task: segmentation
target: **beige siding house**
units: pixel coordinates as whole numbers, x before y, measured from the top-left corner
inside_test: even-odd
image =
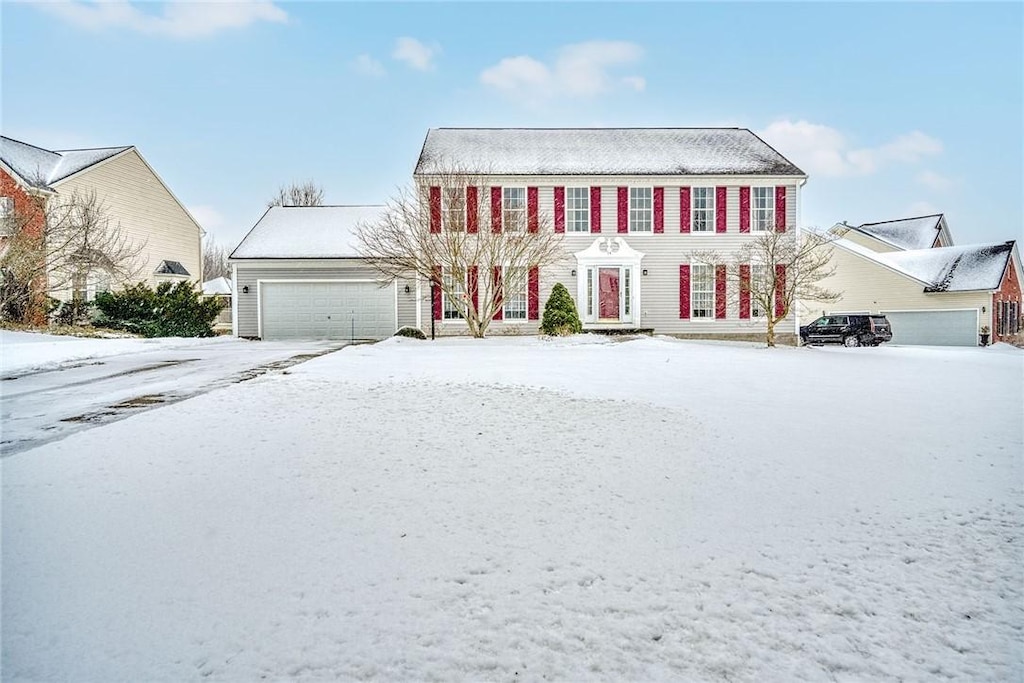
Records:
[[[526,291],[504,291],[505,309],[489,328],[490,333],[537,334],[541,309],[555,283],[562,283],[574,297],[586,330],[645,330],[681,336],[746,338],[764,333],[764,321],[741,314],[736,298],[728,290],[738,282],[717,283],[713,272],[691,262],[689,253],[710,250],[728,254],[767,230],[794,230],[798,224],[800,192],[808,176],[747,129],[433,129],[428,132],[414,176],[424,195],[437,191],[438,178],[451,168],[472,177],[480,186],[469,189],[477,197],[482,231],[492,229],[495,216],[516,208],[538,216],[539,228],[561,233],[563,259],[520,284]],[[443,302],[424,297],[420,303],[419,320],[434,321],[439,334],[466,334],[466,327]],[[779,332],[795,333],[795,315],[779,324]],[[466,206],[464,196],[440,199]],[[478,277],[488,277],[489,268],[480,268]]]
[[[1,138],[0,159],[6,172],[31,191],[52,200],[79,194],[95,193],[111,222],[118,226],[123,236],[140,249],[133,280],[144,282],[152,286],[164,281],[181,281],[202,282],[202,245],[203,229],[134,146],[81,150],[46,150],[8,138]],[[76,284],[85,298],[90,298],[99,290],[122,283],[110,282],[103,272],[91,272],[87,279]],[[66,300],[72,296],[72,288],[51,291],[51,295]]]
[[[853,226],[839,224],[831,232],[837,236],[832,255],[835,274],[822,285],[843,294],[839,300],[824,306],[800,305],[801,323],[806,324],[821,315],[848,313],[884,313],[892,324],[894,344],[949,345],[976,346],[982,333],[990,333],[993,342],[1019,334],[1021,307],[1019,256],[1014,242],[955,246],[944,217],[936,215]]]

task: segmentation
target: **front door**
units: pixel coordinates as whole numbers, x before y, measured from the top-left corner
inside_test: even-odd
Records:
[[[620,291],[619,285],[620,275],[620,268],[599,268],[599,320],[620,320]]]

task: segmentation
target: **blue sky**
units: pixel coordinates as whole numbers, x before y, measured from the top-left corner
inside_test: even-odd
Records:
[[[427,128],[442,126],[745,126],[756,131],[812,176],[803,194],[803,223],[826,226],[842,219],[855,223],[943,211],[958,243],[1024,238],[1022,202],[1024,139],[1024,9],[1020,3],[684,4],[312,3],[182,4],[3,4],[2,122],[3,134],[48,148],[134,144],[217,241],[232,248],[262,213],[267,200],[282,183],[312,178],[324,186],[329,203],[378,203],[408,181]]]

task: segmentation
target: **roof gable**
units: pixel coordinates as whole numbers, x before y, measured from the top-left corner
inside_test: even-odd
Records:
[[[867,223],[857,226],[849,226],[854,230],[903,250],[927,249],[932,247],[942,231],[945,222],[942,213],[933,215],[908,218],[872,223]]]
[[[230,255],[231,259],[267,259],[272,258],[293,259],[316,258],[359,258],[357,232],[360,225],[379,220],[387,207],[381,205],[355,205],[347,206],[285,207],[270,207]]]
[[[505,128],[501,129],[439,128],[428,131],[415,171],[417,175],[456,169],[461,172],[485,175],[781,175],[807,177],[802,171],[747,128],[671,128],[547,129]]]
[[[54,151],[48,150],[6,137],[0,137],[0,158],[26,185],[36,188],[50,190],[52,185],[94,165],[132,148],[127,146],[87,149]]]

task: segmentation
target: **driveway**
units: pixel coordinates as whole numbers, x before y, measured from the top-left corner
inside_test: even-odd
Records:
[[[0,380],[0,394],[3,400],[0,409],[0,455],[7,456],[62,438],[71,433],[114,421],[142,411],[169,404],[296,364],[343,347],[345,343],[320,341],[266,342],[217,339],[181,348],[162,348],[143,350],[5,373]]]

